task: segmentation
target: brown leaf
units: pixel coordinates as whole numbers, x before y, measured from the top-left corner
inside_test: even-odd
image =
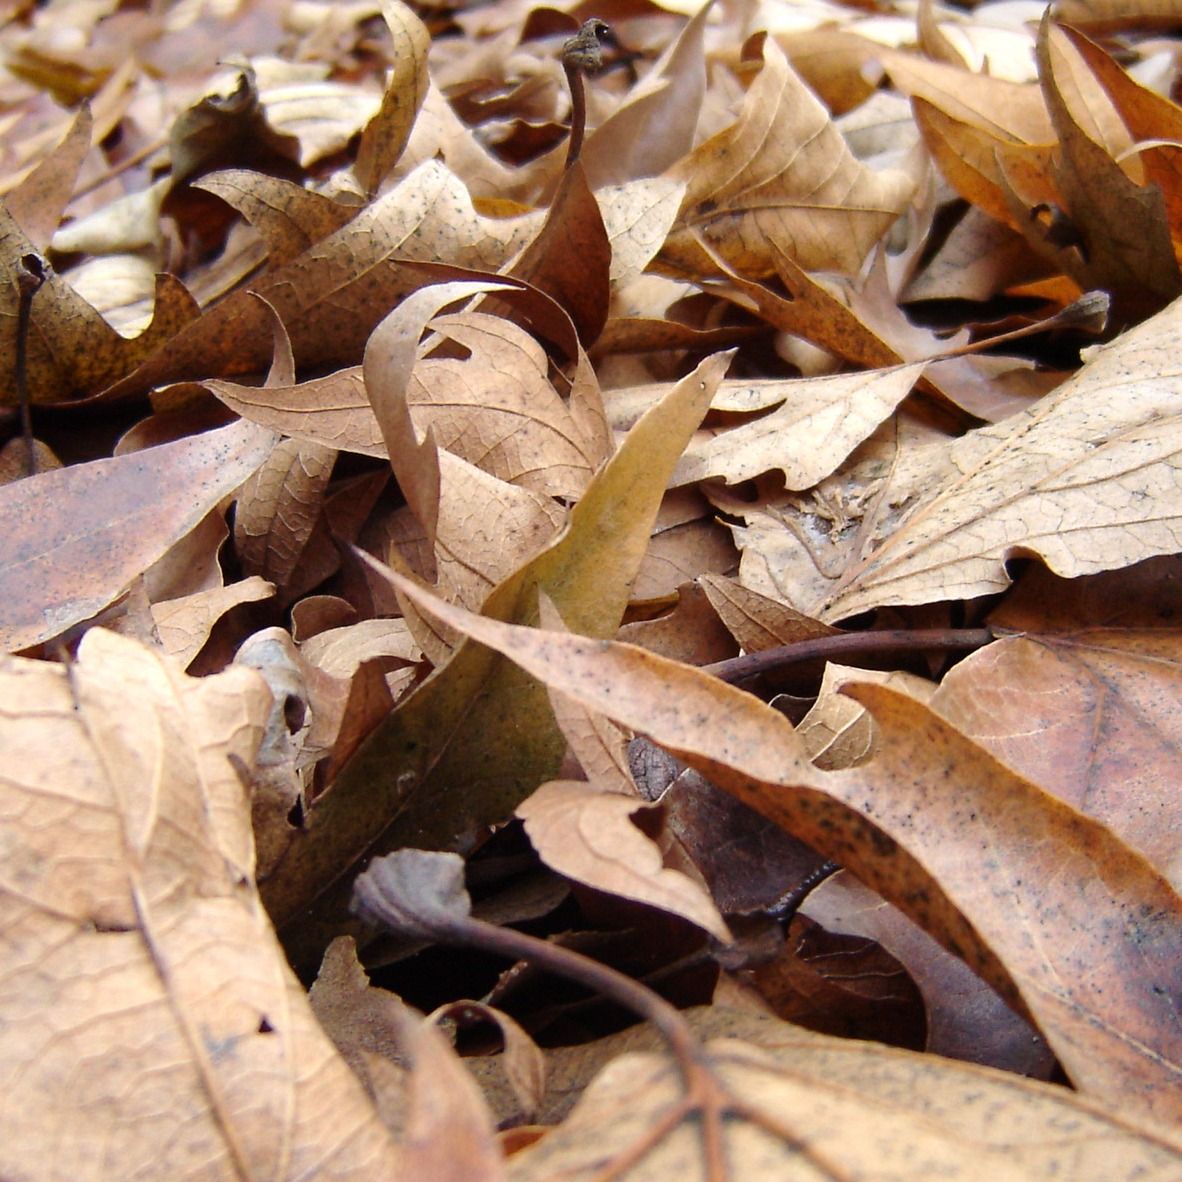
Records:
[[[1101,288],[1113,294],[1113,315],[1117,324],[1135,323],[1163,307],[1182,291],[1182,274],[1174,255],[1162,192],[1154,185],[1139,185],[1128,177],[1111,154],[1130,146],[1128,133],[1114,111],[1110,117],[1119,130],[1115,146],[1099,140],[1109,126],[1097,123],[1095,112],[1112,109],[1095,98],[1096,82],[1065,33],[1045,16],[1038,41],[1040,76],[1047,102],[1062,148],[1056,176],[1065,198],[1066,211],[1081,238],[1082,266],[1071,263],[1071,249],[1060,250],[1058,257],[1084,290]]]
[[[1027,1022],[1016,1014],[986,983],[901,913],[844,872],[826,881],[803,902],[800,911],[830,931],[855,934],[877,941],[903,964],[922,993],[927,1017],[926,1049],[931,1053],[1044,1079],[1048,1078],[1055,1064],[1044,1039]]]
[[[355,1079],[327,1043],[279,949],[250,882],[253,852],[245,794],[235,766],[251,766],[270,698],[258,675],[239,669],[201,680],[186,679],[171,663],[130,641],[94,629],[83,640],[73,669],[11,658],[0,672],[6,750],[18,756],[4,778],[9,845],[1,927],[21,948],[5,965],[3,1057],[8,1071],[21,1075],[22,1113],[34,1106],[38,1120],[8,1121],[0,1155],[0,1173],[27,1176],[30,1161],[53,1173],[99,1177],[114,1172],[177,1176],[199,1168],[214,1176],[291,1178],[326,1170],[356,1178],[402,1176],[388,1139]],[[105,1148],[100,1162],[88,1134],[100,1118]],[[185,1112],[186,1136],[175,1137],[176,1112]]]
[[[149,328],[130,340],[122,336],[60,275],[49,268],[47,279],[33,297],[27,355],[27,386],[32,403],[66,402],[78,399],[116,381],[193,318],[197,309],[181,281],[167,275],[157,275],[154,313]],[[0,290],[0,348],[7,357],[16,358],[21,259],[35,253],[33,245],[5,207],[0,206],[0,273],[6,279]],[[0,401],[11,404],[16,402],[15,367],[7,364],[0,368]]]
[[[504,818],[539,783],[557,773],[564,745],[556,726],[547,722],[545,688],[474,645],[462,645],[448,663],[403,701],[386,722],[369,738],[295,834],[286,861],[264,887],[274,913],[285,919],[296,915],[366,849],[380,839],[394,845],[410,844],[395,832],[381,835],[390,822],[421,844],[449,845],[478,826]],[[571,627],[606,636],[617,629],[648,541],[667,474],[709,403],[730,359],[725,354],[708,358],[637,425],[587,488],[562,536],[497,588],[482,609],[492,614],[535,618],[530,584],[546,590]],[[441,795],[429,789],[437,782],[449,785],[446,808],[440,808]]]
[[[581,164],[566,169],[542,227],[507,270],[507,274],[531,284],[556,301],[570,316],[582,345],[589,348],[602,331],[607,318],[612,251],[601,212]]]
[[[78,173],[91,146],[93,123],[89,104],[83,104],[61,143],[40,162],[18,185],[5,195],[4,202],[9,213],[39,251],[47,250],[77,181]]]
[[[234,525],[236,550],[245,572],[271,580],[281,588],[285,588],[301,558],[322,509],[323,499],[336,457],[335,450],[318,444],[293,440],[281,440],[263,464],[247,481],[237,498]]]
[[[762,43],[763,67],[747,92],[738,122],[692,151],[669,174],[689,183],[681,214],[686,231],[695,231],[735,269],[753,277],[775,274],[768,241],[804,268],[855,273],[870,250],[904,208],[914,189],[914,181],[900,170],[875,173],[855,159],[823,107],[798,78],[773,40]],[[666,249],[667,257],[688,262],[702,257],[691,240],[672,238]]]
[[[732,1176],[796,1181],[831,1176],[899,1182],[934,1176],[966,1181],[1003,1176],[1016,1182],[1047,1182],[1067,1175],[1082,1182],[1110,1182],[1171,1173],[1178,1168],[1179,1149],[1166,1137],[1062,1089],[940,1059],[811,1033],[772,1018],[703,1012],[716,1038],[705,1049],[732,1101],[719,1151]],[[651,1182],[705,1169],[698,1123],[689,1117],[663,1127],[678,1101],[682,1084],[673,1062],[662,1056],[630,1054],[615,1058],[587,1088],[570,1116],[556,1129],[512,1159],[510,1176],[517,1182],[537,1182],[562,1177],[582,1182],[601,1177],[606,1160],[624,1182]],[[639,1161],[629,1160],[628,1150],[663,1128],[664,1134]]]
[[[398,0],[381,0],[381,11],[393,39],[392,60],[393,64],[380,109],[363,130],[354,167],[354,173],[363,191],[372,197],[403,152],[428,88],[427,56],[430,43],[428,30],[410,8]]]
[[[349,936],[341,936],[328,947],[316,978],[308,994],[308,1002],[318,1022],[341,1056],[365,1087],[388,1129],[397,1136],[403,1131],[406,1106],[406,1070],[398,1059],[406,1007],[396,994],[372,986],[357,957],[355,944]]]
[[[57,635],[111,604],[130,582],[188,532],[258,467],[274,445],[273,433],[243,421],[218,430],[148,450],[47,473],[0,488],[0,522],[9,542],[9,556],[0,566],[0,637],[9,651],[25,648]]]
[[[277,311],[289,334],[298,366],[357,362],[372,330],[398,299],[437,278],[425,263],[445,258],[449,265],[495,268],[509,257],[517,227],[505,228],[475,214],[468,191],[441,165],[434,161],[415,171],[337,230],[288,263],[269,272],[210,309],[106,393],[108,397],[126,397],[172,380],[229,375],[262,370],[271,362],[269,311],[255,296],[260,296]]]
[[[275,587],[262,578],[252,576],[230,584],[196,592],[182,598],[153,603],[150,610],[162,648],[186,669],[204,646],[218,620],[240,604],[265,600],[275,595]]]
[[[632,647],[514,626],[464,613],[391,574],[391,580],[426,609],[507,656],[550,685],[654,739],[799,837],[843,863],[998,987],[1007,1000],[1024,1002],[1077,1087],[1144,1116],[1165,1121],[1177,1112],[1174,1083],[1182,1071],[1182,1040],[1170,999],[1181,986],[1182,902],[1166,880],[1111,832],[1005,768],[931,710],[893,689],[866,684],[846,688],[873,713],[879,736],[874,760],[849,772],[818,773],[805,762],[800,740],[780,715],[739,690]]]
[[[1136,81],[1102,48],[1072,28],[1063,25],[1058,30],[1086,64],[1093,81],[1104,89],[1127,129],[1130,142],[1138,145],[1136,156],[1144,170],[1144,181],[1152,181],[1161,189],[1169,216],[1170,231],[1175,243],[1175,256],[1179,253],[1179,240],[1182,235],[1182,149],[1177,142],[1182,138],[1182,111],[1176,103]],[[1118,163],[1127,166],[1130,153],[1127,149],[1115,157]]]
[[[785,605],[753,591],[737,581],[706,573],[700,581],[708,598],[724,623],[744,651],[753,652],[810,638],[835,634],[836,630]]]
[[[642,178],[657,177],[693,148],[693,139],[706,86],[703,40],[712,4],[702,4],[659,59],[641,84],[587,138],[580,158],[590,186],[596,190]]]
[[[1030,409],[935,448],[904,447],[890,463],[895,471],[882,483],[866,478],[878,458],[850,485],[853,464],[834,479],[830,503],[846,499],[842,486],[862,503],[848,505],[854,520],[843,523],[844,542],[832,547],[824,537],[811,541],[806,562],[816,574],[816,592],[797,596],[797,605],[830,621],[884,604],[925,602],[985,594],[1008,586],[1005,562],[1018,553],[1037,554],[1059,575],[1076,576],[1124,566],[1178,549],[1177,496],[1172,467],[1176,432],[1174,359],[1181,304],[1177,303],[1092,353],[1082,370]],[[782,523],[812,512],[800,502],[776,507],[778,526],[757,510],[747,519],[767,535],[740,537],[745,562],[757,559],[752,544],[769,556],[778,543],[791,550],[805,549]],[[782,572],[790,563],[780,554],[772,561]]]
[[[999,627],[1021,627],[1027,635],[1008,637],[969,657],[949,673],[932,699],[931,706],[1006,763],[1079,810],[1106,823],[1178,885],[1182,872],[1178,856],[1180,820],[1171,795],[1162,789],[1177,778],[1179,641],[1176,631],[1162,625],[1174,557],[1149,562],[1126,572],[1065,581],[1038,569],[995,620]]]
[[[646,903],[689,920],[726,943],[733,937],[704,888],[680,871],[665,867],[658,845],[631,821],[631,816],[643,808],[644,802],[636,796],[607,791],[578,781],[551,781],[543,785],[516,808],[532,844],[543,862],[558,873],[601,891]]]

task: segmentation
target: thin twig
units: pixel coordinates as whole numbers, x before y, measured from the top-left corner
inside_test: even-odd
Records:
[[[586,120],[586,102],[584,74],[598,72],[603,66],[602,40],[610,35],[610,25],[598,18],[592,18],[584,22],[577,34],[563,44],[561,59],[571,93],[571,129],[565,168],[570,169],[579,159],[584,139]]]
[[[982,647],[992,642],[996,637],[992,629],[986,627],[973,629],[899,629],[841,633],[804,640],[701,666],[703,671],[732,684],[763,674],[812,660],[825,659],[852,653],[866,654],[914,650],[961,650]]]
[[[35,475],[37,467],[35,442],[33,433],[27,375],[27,342],[31,321],[31,310],[34,297],[47,278],[49,269],[48,263],[37,253],[27,253],[21,257],[17,270],[18,286],[18,312],[15,369],[15,380],[20,411],[22,433],[25,443],[27,476]]]

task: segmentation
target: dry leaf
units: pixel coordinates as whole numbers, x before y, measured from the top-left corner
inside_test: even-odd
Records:
[[[823,107],[799,79],[774,41],[762,44],[763,66],[747,93],[739,120],[680,161],[669,175],[689,182],[681,216],[686,231],[695,231],[735,269],[755,278],[775,273],[769,242],[804,268],[826,268],[854,274],[870,250],[904,208],[914,190],[914,180],[898,170],[875,174],[854,159]],[[666,256],[682,265],[700,256],[691,239],[683,246],[674,236],[666,247]]]
[[[275,443],[272,432],[242,421],[216,431],[128,455],[46,473],[0,488],[0,520],[10,541],[10,554],[0,568],[3,585],[0,636],[9,651],[26,648],[57,635],[108,606],[134,578],[184,536],[261,464]]]
[[[805,762],[801,741],[784,719],[755,699],[695,671],[630,647],[517,626],[465,613],[390,575],[397,586],[438,617],[506,655],[549,685],[652,737],[767,816],[849,868],[967,962],[1011,1002],[1025,1004],[1077,1087],[1145,1117],[1168,1121],[1176,1111],[1174,1081],[1181,1071],[1182,1049],[1170,999],[1178,987],[1178,946],[1182,939],[1182,902],[1166,880],[1105,827],[1071,809],[996,761],[928,708],[895,690],[864,683],[846,689],[873,713],[879,736],[874,760],[848,772],[820,773]]]
[[[546,708],[545,689],[473,645],[465,645],[377,729],[308,816],[285,861],[263,888],[279,921],[297,914],[380,835],[389,820],[420,844],[444,845],[481,824],[505,817],[537,784],[557,771],[563,748],[558,728],[540,725]],[[528,590],[534,584],[547,592],[571,627],[606,636],[617,628],[645,548],[669,471],[712,398],[730,358],[718,354],[702,364],[641,421],[589,485],[562,536],[493,592],[483,609],[491,614],[533,616]],[[454,786],[445,812],[430,788],[436,781]],[[383,839],[395,845],[412,844],[391,832]],[[472,704],[493,711],[484,717],[472,714]]]
[[[676,467],[673,479],[678,485],[719,476],[732,484],[775,469],[783,471],[787,489],[807,489],[825,477],[897,407],[923,371],[922,363],[869,374],[844,375],[781,383],[752,383],[751,390],[763,409],[771,398],[780,404],[756,420],[693,440]],[[732,385],[728,409],[738,409]]]
[[[1008,586],[1005,561],[1019,554],[1037,554],[1060,575],[1075,576],[1123,566],[1178,549],[1178,529],[1171,515],[1176,494],[1172,472],[1176,335],[1182,304],[1177,303],[1106,346],[1098,347],[1081,371],[1028,410],[935,448],[911,448],[868,487],[863,474],[859,480],[863,501],[853,525],[842,523],[842,538],[836,547],[823,536],[810,539],[814,569],[823,572],[815,594],[802,595],[796,605],[827,620],[839,620],[878,605],[980,596]],[[809,509],[794,508],[769,527],[766,544],[796,545],[782,524],[791,515],[806,521]],[[765,546],[764,539],[748,533],[737,538],[742,549]]]
[[[355,1079],[330,1047],[285,962],[250,882],[254,857],[245,794],[234,765],[250,767],[270,697],[258,676],[241,669],[196,681],[135,643],[95,629],[84,638],[73,669],[9,659],[1,675],[7,749],[16,756],[4,781],[8,814],[24,818],[9,829],[3,927],[21,951],[7,960],[3,1058],[23,1083],[4,1106],[3,1173],[27,1177],[31,1161],[47,1176],[104,1177],[139,1173],[296,1178],[312,1170],[356,1178],[402,1176],[391,1144]],[[104,1150],[97,1154],[89,1131],[101,1120]],[[177,1139],[175,1113],[184,1111],[186,1136]]]
[[[354,171],[363,191],[372,196],[398,160],[409,139],[416,116],[426,94],[428,83],[427,60],[430,38],[426,28],[413,11],[399,0],[382,0],[381,10],[393,39],[392,55],[393,66],[380,108],[362,132]]]
[[[704,889],[682,872],[664,866],[659,847],[629,819],[644,806],[642,800],[575,781],[548,781],[515,809],[542,861],[561,874],[599,890],[636,900],[686,918],[726,943],[733,937]]]
[[[732,1101],[720,1150],[732,1176],[806,1181],[831,1175],[911,1182],[918,1177],[940,1176],[967,1182],[1002,1176],[1024,1182],[1064,1178],[1101,1182],[1145,1176],[1166,1178],[1179,1167],[1176,1145],[1065,1090],[935,1058],[814,1034],[771,1019],[726,1015],[736,1037],[709,1042],[707,1051]],[[654,1054],[617,1057],[592,1083],[563,1125],[512,1159],[510,1176],[516,1182],[538,1182],[555,1177],[593,1180],[609,1162],[626,1182],[650,1182],[704,1169],[700,1129],[690,1115],[663,1129],[662,1119],[675,1109],[682,1085],[673,1063]],[[656,1129],[656,1143],[638,1160],[629,1160],[629,1149],[645,1142]]]

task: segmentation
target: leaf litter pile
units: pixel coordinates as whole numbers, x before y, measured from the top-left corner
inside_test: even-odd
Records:
[[[1182,201],[1181,10],[1165,0],[1006,0],[978,5],[612,0],[574,7],[355,0],[184,0],[156,3],[1,0],[0,221],[3,447],[0,453],[0,876],[0,1175],[5,1179],[1066,1179],[1101,1182],[1182,1177]]]

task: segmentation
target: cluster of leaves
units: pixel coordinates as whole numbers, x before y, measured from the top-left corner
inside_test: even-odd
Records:
[[[187,0],[165,5],[1,0],[0,395],[9,437],[0,460],[0,720],[0,894],[3,1177],[658,1178],[1168,1178],[1182,1173],[1182,924],[1179,780],[1182,295],[1182,130],[1174,7],[1163,0],[1060,0],[1058,6],[760,5],[449,6],[393,0]],[[563,46],[591,16],[611,20],[601,71],[585,79]],[[568,972],[648,1019],[629,1029],[600,1001],[540,975],[539,965]],[[435,861],[391,862],[414,849],[448,851],[446,899],[431,897]],[[646,978],[687,1016],[579,954]],[[354,881],[368,862],[369,904],[353,913]],[[440,938],[493,949],[446,953]]]

